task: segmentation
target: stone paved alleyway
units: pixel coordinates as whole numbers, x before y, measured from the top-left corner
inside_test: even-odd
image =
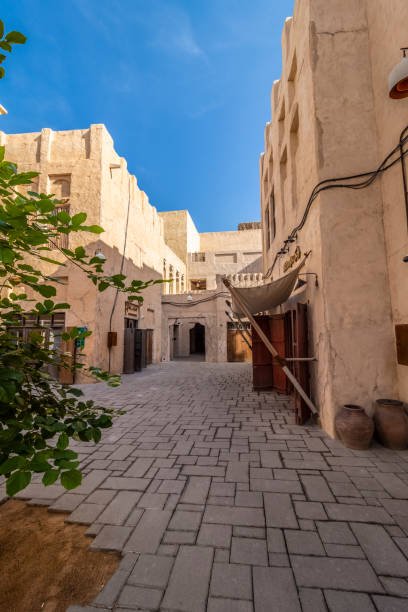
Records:
[[[249,365],[175,362],[149,368],[146,372],[125,377],[122,387],[111,390],[100,384],[87,388],[87,396],[122,407],[127,411],[104,436],[102,444],[79,444],[86,476],[80,488],[69,493],[54,485],[47,489],[34,483],[23,495],[50,506],[51,510],[72,512],[66,520],[89,525],[89,534],[95,535],[91,549],[118,550],[124,555],[119,569],[90,608],[70,607],[71,612],[98,610],[153,610],[195,612],[296,612],[408,611],[408,451],[392,452],[378,446],[367,452],[349,451],[315,427],[306,428],[294,426],[289,400],[284,397],[252,392]]]

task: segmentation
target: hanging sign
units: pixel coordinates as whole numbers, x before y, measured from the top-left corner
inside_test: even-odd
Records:
[[[302,255],[301,250],[299,246],[297,246],[295,250],[293,255],[286,260],[283,266],[283,271],[285,272],[291,268],[292,268],[295,263],[300,260]]]

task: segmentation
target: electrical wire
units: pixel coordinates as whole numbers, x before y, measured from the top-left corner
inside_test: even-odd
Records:
[[[283,243],[281,249],[277,252],[271,265],[263,277],[268,278],[272,273],[278,259],[282,255],[288,252],[287,248],[287,244],[295,241],[296,235],[304,227],[312,205],[314,201],[321,192],[331,189],[337,189],[341,188],[348,189],[363,189],[369,186],[376,180],[378,176],[392,167],[399,162],[403,163],[404,157],[408,154],[408,150],[404,150],[404,146],[408,141],[408,134],[404,135],[408,129],[408,125],[401,133],[399,142],[375,170],[350,176],[326,179],[317,183],[313,189],[300,222],[291,231],[287,239]],[[343,182],[348,181],[365,178],[367,179],[356,183],[350,184]],[[398,157],[390,162],[389,161],[397,152],[399,152]]]

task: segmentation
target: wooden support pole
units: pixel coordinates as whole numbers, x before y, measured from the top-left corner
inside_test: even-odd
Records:
[[[242,311],[249,320],[264,344],[272,355],[281,366],[285,374],[299,394],[314,414],[318,413],[317,409],[304,390],[298,381],[292,373],[286,364],[286,360],[279,356],[278,352],[267,337],[255,320],[253,316],[241,299],[228,279],[223,278],[223,284],[228,288],[236,302],[238,304]]]

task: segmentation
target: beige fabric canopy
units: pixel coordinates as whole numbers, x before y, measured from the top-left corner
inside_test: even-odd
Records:
[[[303,261],[292,271],[277,280],[267,284],[259,286],[244,288],[234,287],[234,290],[238,295],[240,299],[250,312],[251,314],[255,314],[269,310],[285,302],[290,296],[295,286],[299,272],[305,262],[305,258]],[[235,299],[233,298],[232,311],[240,315],[245,315]]]

